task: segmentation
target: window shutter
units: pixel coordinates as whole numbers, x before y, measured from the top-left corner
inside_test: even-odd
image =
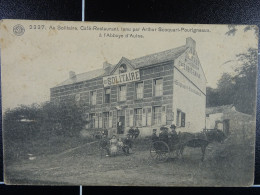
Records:
[[[162,106],[162,114],[161,116],[162,118],[161,117],[162,125],[166,125],[166,106]]]
[[[142,110],[142,126],[146,126],[147,125],[146,122],[146,114],[147,110],[148,109],[144,108]]]
[[[113,114],[113,112],[111,110],[109,113],[109,128],[112,128]]]
[[[112,123],[112,127],[117,127],[117,111],[113,111],[113,116]]]
[[[129,125],[130,127],[134,126],[133,121],[134,114],[134,110],[132,109],[130,109],[129,113],[130,111],[129,116]]]
[[[126,127],[129,127],[129,109],[126,109],[125,113],[126,111]]]
[[[152,122],[151,124],[152,118],[152,108],[150,107],[148,108],[147,109],[147,126],[151,126]]]
[[[86,113],[86,119],[87,123],[85,127],[88,129],[89,127],[90,120],[89,119],[89,115],[90,114]]]
[[[102,113],[99,113],[99,128],[102,128]]]
[[[96,113],[94,119],[95,117],[95,128],[98,128],[98,113]]]

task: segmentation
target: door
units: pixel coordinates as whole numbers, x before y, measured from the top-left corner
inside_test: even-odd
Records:
[[[125,110],[118,110],[117,121],[117,134],[124,134],[125,128]]]
[[[228,135],[229,133],[229,125],[230,127],[229,121],[230,123],[229,119],[227,119],[223,121],[223,131],[225,135]]]

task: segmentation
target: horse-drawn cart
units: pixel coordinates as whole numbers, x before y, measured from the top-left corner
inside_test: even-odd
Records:
[[[183,153],[185,147],[200,148],[201,148],[202,153],[202,157],[201,159],[203,162],[204,158],[206,149],[209,143],[213,142],[214,141],[221,142],[226,138],[223,132],[218,130],[214,130],[199,132],[201,133],[189,133],[187,132],[179,133],[173,136],[170,134],[166,136],[168,137],[163,136],[162,140],[159,135],[158,140],[153,140],[150,146],[150,157],[155,160],[159,162],[165,162],[174,151],[178,157],[182,157]]]
[[[160,140],[158,141],[152,142],[150,148],[150,157],[155,160],[161,162],[165,162],[169,157],[172,152],[176,151],[178,156],[178,150],[179,146],[178,143],[172,143],[170,144],[165,142],[165,141]]]

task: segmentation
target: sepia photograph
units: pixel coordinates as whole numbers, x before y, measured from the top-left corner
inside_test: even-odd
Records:
[[[168,24],[142,23],[75,22],[55,21],[2,20],[0,26],[2,108],[4,159],[4,183],[12,185],[82,185],[107,186],[252,186],[254,179],[256,118],[256,94],[258,51],[258,26],[246,25]]]

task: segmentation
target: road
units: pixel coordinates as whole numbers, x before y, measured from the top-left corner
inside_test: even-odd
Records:
[[[98,143],[90,144],[85,145],[74,150],[62,152],[58,154],[41,155],[32,160],[26,159],[19,159],[6,164],[5,170],[8,176],[6,182],[20,184],[29,184],[80,185],[94,185],[149,186],[196,186],[200,185],[207,186],[216,186],[227,185],[231,186],[242,185],[250,185],[247,180],[251,167],[243,167],[245,160],[248,161],[247,157],[243,156],[236,146],[232,149],[233,152],[230,158],[226,156],[226,153],[216,152],[225,149],[227,144],[214,143],[209,145],[206,151],[205,161],[201,162],[201,150],[198,148],[186,148],[182,159],[176,158],[173,153],[167,162],[161,163],[156,162],[150,159],[148,144],[140,141],[134,145],[133,153],[128,156],[121,154],[115,157],[101,157],[98,149]],[[241,179],[241,174],[244,175]]]

